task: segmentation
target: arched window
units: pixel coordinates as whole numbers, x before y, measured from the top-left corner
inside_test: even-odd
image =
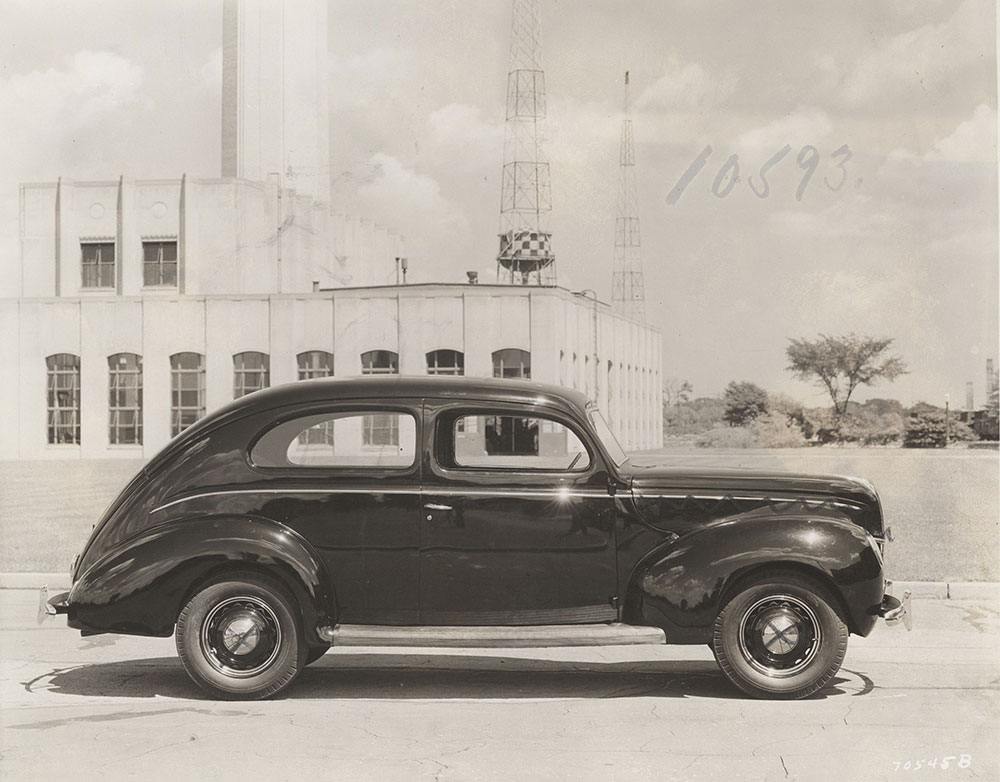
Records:
[[[171,436],[175,436],[192,424],[205,414],[205,356],[195,352],[182,352],[170,356],[171,374]]]
[[[132,353],[120,353],[108,356],[109,378],[109,444],[142,444],[142,357]]]
[[[80,357],[72,354],[60,353],[46,357],[47,373],[47,418],[48,444],[80,444]]]
[[[234,399],[236,399],[269,386],[269,355],[261,352],[251,351],[234,355]]]
[[[446,349],[440,349],[426,353],[427,369],[428,374],[435,375],[464,375],[464,352]]]
[[[531,361],[530,352],[513,348],[509,348],[496,351],[492,353],[493,367],[493,376],[497,378],[512,378],[531,379]]]
[[[361,354],[362,366],[362,375],[383,374],[398,374],[398,355],[396,352],[384,350],[375,350],[365,352]]]
[[[362,424],[362,443],[366,446],[399,445],[399,415],[376,414],[364,416]],[[398,374],[398,354],[392,351],[382,350],[375,350],[362,353],[362,375],[381,375]]]
[[[334,372],[334,354],[324,351],[306,351],[297,355],[298,379],[303,380],[315,378],[333,376]]]

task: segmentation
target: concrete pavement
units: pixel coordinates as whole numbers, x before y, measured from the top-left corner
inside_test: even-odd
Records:
[[[37,591],[0,591],[0,705],[2,724],[0,778],[13,780],[264,779],[491,780],[758,780],[1000,779],[1000,609],[995,599],[914,599],[914,632],[879,626],[868,640],[852,637],[844,667],[831,688],[804,702],[769,702],[746,699],[726,682],[705,647],[626,647],[519,650],[334,650],[305,671],[284,699],[246,704],[205,699],[181,669],[171,640],[110,636],[82,638],[59,617],[40,628],[35,623]]]

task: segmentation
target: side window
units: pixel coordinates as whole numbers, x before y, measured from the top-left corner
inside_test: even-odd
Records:
[[[504,415],[480,415],[459,415],[451,426],[451,450],[456,467],[495,469],[580,471],[588,468],[592,462],[585,446],[573,431],[559,422],[545,418]]]
[[[258,440],[251,452],[251,462],[258,467],[324,467],[405,469],[416,462],[416,421],[410,414],[393,411],[373,413],[369,411],[360,412],[338,411],[308,415],[296,418],[274,427]],[[379,422],[378,436],[372,437],[372,421]]]

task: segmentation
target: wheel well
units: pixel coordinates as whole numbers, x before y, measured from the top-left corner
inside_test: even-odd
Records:
[[[176,609],[174,620],[176,620],[182,610],[195,595],[209,584],[222,580],[226,577],[241,574],[260,575],[278,583],[293,599],[303,632],[308,632],[306,609],[308,605],[307,592],[301,582],[292,574],[276,567],[265,566],[259,563],[240,561],[228,561],[211,567],[194,580],[183,595]]]
[[[779,577],[783,574],[791,574],[811,580],[821,586],[832,596],[834,601],[832,608],[836,611],[851,633],[858,633],[847,607],[846,602],[840,589],[830,577],[817,568],[799,562],[774,562],[755,565],[735,572],[726,581],[718,604],[720,612],[736,593],[749,584],[768,578]]]

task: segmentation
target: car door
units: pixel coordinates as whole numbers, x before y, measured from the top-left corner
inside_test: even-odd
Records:
[[[339,623],[409,625],[418,622],[420,483],[420,400],[393,399],[382,402],[350,401],[309,408],[288,415],[256,442],[250,455],[256,469],[268,476],[266,500],[259,513],[280,521],[304,537],[323,559],[336,593]]]
[[[515,404],[494,403],[474,404],[425,400],[425,465],[421,498],[420,613],[422,625],[510,625],[602,622],[615,620],[616,568],[612,499],[602,458],[578,425],[564,415]]]

